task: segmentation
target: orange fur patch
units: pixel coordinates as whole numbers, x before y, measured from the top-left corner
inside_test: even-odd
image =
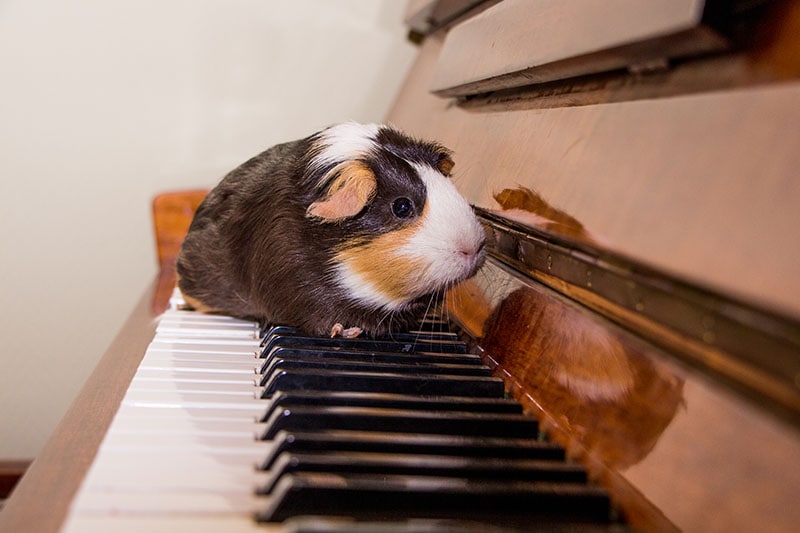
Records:
[[[422,214],[414,223],[403,229],[384,234],[365,244],[358,244],[351,247],[345,246],[336,256],[337,261],[346,264],[352,271],[386,297],[395,301],[421,296],[418,292],[419,282],[425,276],[426,262],[423,258],[412,258],[399,254],[398,251],[409,242],[422,224],[427,212],[427,204]]]
[[[438,162],[437,166],[439,171],[446,176],[450,176],[454,166],[454,162],[450,157],[446,157]]]
[[[324,222],[337,222],[356,215],[374,198],[377,188],[376,177],[366,164],[360,161],[348,161],[335,167],[330,173],[339,175],[329,184],[327,196],[324,200],[312,203],[307,210],[307,216],[320,219]]]

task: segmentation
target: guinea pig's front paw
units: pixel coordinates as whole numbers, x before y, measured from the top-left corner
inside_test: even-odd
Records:
[[[361,328],[357,327],[344,328],[343,324],[337,323],[332,326],[330,337],[338,337],[340,336],[344,338],[350,339],[358,337],[363,331]]]

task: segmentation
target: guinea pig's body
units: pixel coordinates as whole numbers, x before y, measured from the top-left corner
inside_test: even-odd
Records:
[[[474,274],[483,262],[484,233],[471,209],[447,177],[453,164],[448,151],[437,144],[413,140],[387,126],[341,123],[304,139],[274,146],[229,173],[199,206],[177,261],[180,289],[187,303],[200,311],[221,313],[270,323],[294,325],[311,334],[329,334],[336,324],[372,335],[402,330],[416,323],[450,286]]]

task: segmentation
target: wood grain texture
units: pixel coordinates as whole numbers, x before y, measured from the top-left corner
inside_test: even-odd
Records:
[[[23,477],[0,513],[0,532],[50,533],[58,531],[68,511],[69,505],[90,465],[134,373],[155,331],[154,317],[151,311],[153,287],[150,287],[144,294],[71,406],[44,448]]]
[[[498,210],[494,195],[505,189],[528,188],[576,220],[603,246],[689,281],[795,317],[800,316],[800,278],[796,274],[800,259],[800,248],[790,229],[800,227],[800,182],[795,178],[800,164],[800,144],[796,125],[800,123],[800,85],[797,81],[676,97],[566,108],[514,110],[464,110],[426,92],[441,48],[441,39],[428,38],[389,117],[389,121],[417,136],[435,138],[455,151],[454,181],[473,204]]]
[[[613,81],[597,88],[590,99],[581,94],[586,88],[554,84],[518,100],[489,97],[465,102],[436,97],[429,92],[438,69],[449,67],[441,52],[452,35],[435,34],[427,38],[388,119],[416,136],[435,138],[455,151],[454,182],[472,203],[545,231],[555,231],[553,216],[536,217],[502,191],[529,191],[557,211],[573,236],[685,280],[797,319],[800,315],[800,248],[793,229],[800,226],[800,137],[800,94],[797,29],[799,2],[786,2],[777,10],[768,36],[747,52],[685,64],[647,79],[648,90]],[[559,295],[528,280],[515,282],[483,272],[448,297],[450,316],[456,317],[515,397],[610,490],[634,527],[644,530],[751,530],[790,531],[800,519],[794,500],[798,492],[800,441],[797,431],[664,352],[597,318],[570,299],[583,297],[551,280]],[[472,69],[485,69],[475,49],[496,47],[506,27],[487,32],[460,52],[473,63],[457,74],[468,80]],[[502,69],[514,69],[521,52],[509,51],[499,62]],[[529,10],[513,23],[530,30],[539,24]],[[494,7],[522,6],[525,2],[508,2]],[[555,39],[577,38],[572,33]]]

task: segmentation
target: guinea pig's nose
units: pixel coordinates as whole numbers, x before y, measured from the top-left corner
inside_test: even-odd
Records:
[[[463,264],[465,269],[465,278],[468,278],[475,274],[483,265],[486,259],[485,246],[485,240],[481,240],[476,246],[474,245],[460,248],[459,253],[464,262]]]
[[[464,244],[458,247],[458,253],[466,259],[471,259],[483,256],[485,249],[485,239],[481,239],[477,244],[473,243]]]

